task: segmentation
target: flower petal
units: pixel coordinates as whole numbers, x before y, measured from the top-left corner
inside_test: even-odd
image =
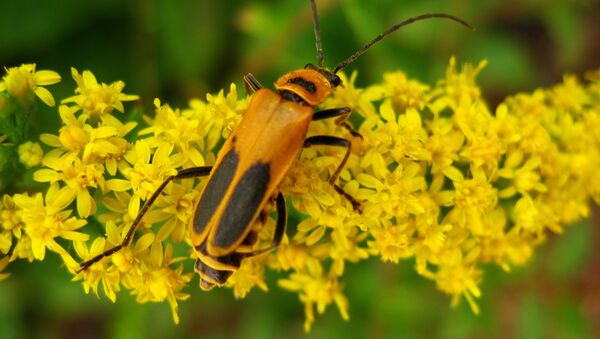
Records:
[[[37,86],[34,91],[37,96],[47,105],[51,107],[55,107],[55,101],[52,95],[46,88]]]
[[[34,76],[35,84],[43,86],[55,84],[61,81],[61,76],[56,72],[48,70],[42,70],[35,72]]]

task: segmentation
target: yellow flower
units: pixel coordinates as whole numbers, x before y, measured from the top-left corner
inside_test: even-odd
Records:
[[[569,110],[576,115],[582,112],[582,107],[590,104],[590,100],[587,92],[583,86],[579,82],[576,76],[572,75],[565,75],[563,79],[563,83],[554,87],[549,95],[550,99],[556,107],[560,109]]]
[[[430,132],[431,133],[425,143],[425,148],[431,153],[432,163],[431,172],[434,174],[442,172],[452,166],[453,163],[459,160],[458,152],[462,148],[465,139],[465,135],[454,128],[451,119],[440,118],[432,121],[429,126]]]
[[[91,289],[97,297],[98,295],[98,286],[101,281],[104,293],[111,301],[116,302],[116,293],[120,290],[121,276],[121,272],[114,267],[109,266],[108,260],[101,260],[80,274],[74,277],[72,281],[78,281],[82,280],[84,290],[87,295]],[[84,241],[74,241],[74,248],[79,257],[84,260],[88,260],[103,252],[108,249],[106,245],[109,242],[103,237],[98,237],[93,242],[90,248],[87,247]],[[117,227],[111,227],[108,224],[107,229],[110,235]]]
[[[264,279],[264,265],[265,259],[269,256],[263,255],[258,257],[254,257],[243,260],[239,270],[233,273],[227,282],[227,286],[232,288],[236,298],[244,298],[252,288],[256,286],[265,292],[268,291],[268,287]]]
[[[46,88],[42,87],[54,84],[60,82],[61,78],[59,74],[53,71],[45,70],[35,71],[36,65],[34,64],[23,64],[18,67],[13,67],[6,69],[6,74],[0,83],[0,92],[6,91],[12,96],[16,98],[23,99],[32,92],[47,105],[51,107],[55,105],[55,101],[51,93]]]
[[[79,109],[75,106],[71,107],[62,104],[58,110],[64,125],[60,128],[58,136],[50,134],[43,134],[39,137],[43,143],[55,148],[47,153],[44,159],[45,163],[69,161],[76,157],[80,158],[82,163],[90,165],[96,163],[105,167],[111,175],[115,175],[117,170],[117,163],[124,155],[128,149],[129,144],[124,137],[136,126],[136,122],[122,123],[117,119],[109,115],[104,115],[96,128],[88,123],[88,116],[83,114],[75,116]]]
[[[428,102],[428,98],[424,97],[429,90],[429,86],[422,84],[419,82],[408,78],[404,72],[398,72],[388,73],[384,74],[384,82],[381,88],[383,92],[383,96],[388,100],[390,100],[392,105],[397,112],[402,112],[408,109],[415,109],[422,110]],[[371,89],[378,88],[372,85]]]
[[[0,252],[2,252],[2,254],[7,254],[12,246],[12,235],[10,232],[4,231],[0,233]]]
[[[48,153],[53,157],[62,157],[77,156],[90,140],[90,132],[93,128],[92,126],[86,123],[87,118],[84,116],[76,117],[77,108],[64,105],[59,105],[59,112],[63,125],[60,129],[58,136],[50,134],[42,134],[40,137],[41,141],[47,145],[57,148],[59,148]],[[54,153],[59,153],[55,155]]]
[[[32,167],[37,166],[41,163],[43,154],[41,147],[38,142],[26,142],[18,146],[18,151],[19,155],[19,159],[22,163],[28,167]]]
[[[478,286],[482,273],[479,269],[472,265],[462,264],[463,265],[447,266],[440,266],[440,270],[436,274],[436,281],[439,289],[451,295],[452,295],[452,305],[458,304],[461,296],[465,297],[469,304],[473,313],[478,314],[479,310],[474,298],[479,298],[481,294]]]
[[[348,300],[342,293],[342,288],[337,279],[324,275],[319,265],[318,267],[305,273],[292,273],[288,279],[282,279],[278,281],[279,286],[285,289],[299,293],[300,301],[305,304],[305,316],[304,329],[306,332],[310,331],[311,326],[315,319],[314,310],[316,306],[318,314],[322,314],[327,306],[333,302],[336,304],[341,315],[345,320],[349,320],[348,309]]]
[[[511,179],[512,184],[498,193],[501,198],[507,198],[511,197],[517,193],[525,194],[531,191],[544,192],[548,191],[546,185],[541,182],[542,178],[539,167],[542,161],[540,157],[534,156],[530,158],[519,168],[514,169],[522,163],[524,154],[519,151],[515,151],[508,156],[504,164],[504,168],[498,171],[498,175],[507,179]]]
[[[126,84],[121,81],[116,81],[109,85],[98,82],[92,72],[85,70],[81,75],[75,68],[71,68],[71,74],[78,86],[75,91],[76,95],[63,100],[62,103],[75,103],[78,109],[82,109],[84,114],[95,117],[101,117],[106,114],[110,114],[115,109],[120,112],[124,111],[123,101],[133,101],[138,99],[139,97],[135,95],[128,95],[121,92]]]
[[[19,209],[20,216],[24,224],[24,231],[31,240],[31,246],[34,257],[38,260],[43,260],[47,249],[59,253],[68,267],[73,267],[77,265],[72,258],[56,240],[56,238],[61,238],[73,241],[78,241],[87,240],[89,235],[76,231],[88,222],[84,220],[70,217],[71,212],[64,209],[70,204],[71,199],[68,193],[58,188],[58,184],[51,184],[44,198],[40,192],[31,197],[25,194],[18,194],[14,196],[14,203]]]
[[[160,234],[159,242],[170,236],[175,243],[180,242],[187,238],[188,226],[195,208],[195,203],[201,192],[195,187],[195,183],[193,179],[187,179],[179,182],[174,182],[165,189],[163,195],[155,203],[155,207],[151,213],[145,219],[145,223],[163,223],[157,234]]]
[[[204,129],[208,130],[206,150],[210,150],[223,137],[227,137],[238,124],[241,120],[242,115],[247,107],[249,102],[248,97],[244,100],[238,100],[237,90],[236,85],[232,83],[229,89],[229,93],[225,95],[223,89],[219,93],[215,95],[208,93],[206,96],[206,102],[195,100],[191,100],[190,105],[191,111],[183,112],[186,114],[200,115],[200,119],[205,120],[207,117],[210,122]]]
[[[433,89],[430,95],[435,98],[432,108],[434,113],[436,114],[446,107],[456,108],[458,103],[466,98],[470,101],[478,100],[481,96],[481,91],[477,85],[475,80],[478,75],[487,65],[487,61],[482,61],[475,67],[469,64],[464,65],[460,72],[456,72],[456,60],[453,56],[450,60],[449,65],[446,71],[446,77],[437,84],[437,88]]]
[[[159,186],[163,183],[166,178],[177,173],[175,169],[179,158],[175,155],[171,156],[173,146],[164,144],[159,146],[153,154],[151,151],[149,142],[143,140],[136,142],[134,147],[123,157],[134,167],[126,167],[121,171],[128,180],[134,193],[128,207],[129,214],[133,219],[138,213],[140,201],[149,198]]]
[[[371,248],[380,256],[382,261],[397,264],[401,258],[409,257],[413,253],[410,247],[410,242],[411,232],[406,225],[390,225],[378,230],[374,229],[371,232],[375,240],[368,242],[370,248]]]
[[[497,202],[497,191],[489,181],[482,169],[472,169],[471,172],[474,178],[470,179],[466,179],[461,176],[451,178],[455,189],[454,198],[454,207],[449,213],[446,218],[449,223],[457,226],[469,228],[474,234],[480,234],[486,232],[483,221],[484,216],[494,210]]]
[[[160,100],[156,99],[154,102],[156,114],[153,120],[147,119],[151,125],[138,133],[142,135],[154,134],[146,139],[150,144],[157,145],[163,144],[175,146],[176,151],[181,153],[185,162],[191,162],[188,167],[205,165],[204,155],[200,152],[198,148],[204,148],[206,135],[210,132],[210,124],[206,116],[198,116],[191,110],[187,110],[183,112],[179,110],[173,110],[169,105],[161,105]]]
[[[84,164],[77,158],[69,159],[46,157],[43,162],[48,168],[38,170],[34,174],[34,181],[56,183],[59,181],[65,182],[66,186],[60,189],[61,194],[65,200],[67,205],[75,199],[77,203],[77,211],[79,216],[86,217],[96,212],[96,203],[89,192],[89,188],[100,188],[104,191],[104,168],[99,164]]]
[[[163,254],[163,248],[161,242],[152,245],[147,252],[145,260],[143,260],[139,275],[130,275],[129,283],[134,289],[131,294],[137,295],[136,300],[142,304],[149,301],[154,302],[168,301],[171,308],[174,322],[178,324],[179,320],[177,311],[178,307],[177,300],[186,300],[190,295],[180,292],[191,279],[192,273],[183,274],[183,267],[181,265],[174,269],[170,267],[182,259],[180,258],[172,258],[172,248],[169,244]]]
[[[0,254],[7,255],[16,242],[17,247],[23,236],[22,232],[23,222],[20,217],[19,208],[17,208],[11,196],[4,194],[0,203]],[[16,253],[14,250],[12,254]]]
[[[22,233],[22,229],[23,223],[19,214],[19,209],[15,205],[13,197],[6,194],[2,196],[2,200],[0,203],[0,224],[2,227],[2,231],[8,232],[12,232],[16,238],[20,238]]]

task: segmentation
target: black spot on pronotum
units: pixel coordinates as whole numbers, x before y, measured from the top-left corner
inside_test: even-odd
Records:
[[[288,90],[282,90],[278,92],[280,95],[284,100],[299,103],[306,106],[309,104],[297,94]]]
[[[196,208],[194,219],[194,231],[200,233],[204,230],[216,210],[223,198],[229,186],[237,168],[239,160],[239,155],[232,149],[226,154],[217,168],[216,168],[211,180],[209,180]]]
[[[288,83],[291,83],[296,84],[302,87],[311,93],[315,93],[316,91],[316,87],[314,83],[310,81],[304,79],[300,77],[295,77],[297,78],[292,78],[288,80]]]
[[[234,190],[226,206],[221,219],[216,229],[213,245],[217,247],[226,248],[230,247],[239,240],[242,236],[251,226],[254,217],[262,202],[270,179],[269,165],[265,163],[258,163],[251,166],[243,175]]]

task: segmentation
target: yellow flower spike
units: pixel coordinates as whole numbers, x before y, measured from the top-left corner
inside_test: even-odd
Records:
[[[414,257],[416,271],[450,296],[453,305],[465,298],[474,313],[480,312],[476,302],[480,296],[481,264],[493,262],[507,271],[532,259],[535,248],[544,242],[550,232],[562,233],[566,225],[590,214],[589,198],[600,200],[600,180],[595,173],[600,164],[600,96],[597,72],[590,75],[589,84],[570,75],[553,88],[517,94],[491,110],[483,100],[475,79],[485,65],[459,67],[452,58],[443,80],[433,85],[422,84],[399,72],[386,74],[381,82],[362,89],[355,85],[356,73],[341,76],[344,83],[323,106],[328,107],[350,106],[360,117],[351,120],[364,139],[353,139],[352,153],[337,183],[361,202],[362,213],[356,213],[326,182],[340,161],[340,149],[319,147],[304,149],[279,188],[293,206],[304,214],[297,227],[290,227],[278,249],[255,258],[246,258],[226,285],[236,297],[243,297],[255,287],[266,291],[265,268],[282,271],[277,285],[298,295],[305,308],[305,330],[309,330],[316,317],[334,302],[343,318],[348,319],[348,304],[340,283],[348,264],[374,256],[383,261],[402,264],[401,260]],[[143,203],[168,176],[183,168],[213,164],[221,142],[237,124],[248,104],[248,98],[238,99],[235,85],[204,100],[192,99],[186,109],[172,108],[156,99],[153,119],[146,116],[135,141],[130,144],[125,137],[136,125],[121,121],[110,112],[121,109],[128,96],[122,94],[123,83],[101,84],[90,71],[72,71],[78,87],[75,95],[58,108],[64,126],[54,134],[41,135],[41,141],[50,148],[34,178],[50,184],[47,194],[5,196],[0,211],[0,253],[5,254],[12,248],[9,260],[43,258],[47,249],[58,253],[71,271],[74,265],[68,245],[84,260],[120,243]],[[173,258],[171,243],[189,242],[188,223],[204,180],[184,179],[170,183],[146,215],[129,247],[108,259],[102,260],[74,278],[82,282],[84,291],[98,293],[99,285],[113,302],[119,289],[126,288],[141,302],[167,301],[177,322],[177,302],[190,297],[183,292],[191,278],[191,256]],[[93,213],[95,204],[101,204],[106,212],[96,218],[106,227],[106,235],[86,244],[80,221],[69,214],[76,205],[80,216]],[[316,121],[310,125],[309,135],[348,135],[331,121]],[[270,245],[273,235],[273,220],[269,219],[258,235],[257,249]],[[47,83],[39,79],[38,87]]]
[[[13,67],[6,69],[6,74],[0,83],[0,92],[6,91],[12,96],[22,100],[26,99],[27,95],[33,92],[41,100],[47,105],[52,107],[56,104],[52,94],[46,88],[42,87],[58,83],[61,79],[60,75],[53,71],[46,70],[36,71],[36,64],[24,64],[18,67]]]

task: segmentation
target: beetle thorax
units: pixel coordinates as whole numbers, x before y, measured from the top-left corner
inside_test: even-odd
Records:
[[[319,105],[332,95],[332,86],[329,80],[322,74],[316,70],[312,69],[302,69],[289,72],[280,77],[275,83],[275,87],[280,93],[289,92],[295,94],[310,106],[314,107]]]

